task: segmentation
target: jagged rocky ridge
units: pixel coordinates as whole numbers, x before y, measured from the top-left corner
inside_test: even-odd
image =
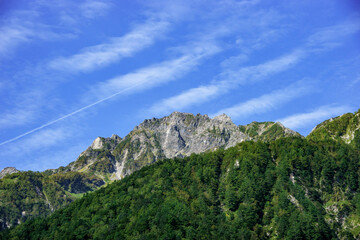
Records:
[[[279,123],[269,122],[264,122],[260,123],[256,122],[243,126],[237,126],[231,121],[230,117],[224,114],[211,118],[206,115],[175,112],[170,115],[159,119],[155,118],[146,120],[138,126],[135,127],[127,136],[122,139],[115,134],[110,138],[97,137],[88,149],[80,154],[79,158],[64,168],[59,169],[58,171],[77,171],[88,172],[99,176],[106,181],[120,179],[145,166],[155,162],[160,159],[189,156],[193,153],[199,153],[220,148],[228,148],[236,145],[237,143],[248,140],[273,140],[280,137],[291,136],[301,136],[296,132],[288,129]]]

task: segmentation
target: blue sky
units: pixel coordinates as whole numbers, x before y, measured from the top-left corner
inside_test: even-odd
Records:
[[[236,124],[247,124],[253,121],[278,121],[306,136],[315,125],[326,119],[348,112],[355,112],[360,106],[360,5],[356,0],[278,1],[243,0],[144,1],[86,0],[81,1],[59,0],[24,0],[14,1],[0,1],[0,169],[11,165],[21,170],[43,170],[66,165],[75,159],[97,136],[108,137],[114,133],[123,137],[146,118],[163,117],[174,111],[207,114],[212,117],[222,113],[228,114]]]

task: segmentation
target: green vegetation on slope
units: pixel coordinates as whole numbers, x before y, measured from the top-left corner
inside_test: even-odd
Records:
[[[313,140],[335,139],[334,140],[342,141],[354,145],[356,145],[359,149],[360,145],[360,109],[355,113],[348,113],[338,117],[327,120],[320,124],[316,126],[314,130],[306,137]]]
[[[2,229],[19,224],[30,218],[41,215],[45,216],[58,209],[64,206],[78,198],[79,194],[94,190],[104,184],[103,181],[95,177],[88,176],[82,173],[75,172],[59,173],[48,176],[48,172],[44,173],[34,172],[29,171],[27,172],[20,172],[5,176],[3,179],[0,179],[0,229]]]
[[[275,140],[282,137],[286,137],[293,136],[300,137],[302,136],[298,133],[285,128],[284,126],[277,122],[278,123],[272,122],[256,122],[256,121],[246,125],[240,125],[239,127],[240,131],[244,132],[246,134],[253,140],[266,141],[266,142]]]
[[[7,239],[339,239],[350,239],[359,238],[360,229],[359,158],[359,151],[351,146],[328,139],[324,141],[312,141],[294,137],[280,139],[270,143],[256,142],[244,142],[232,148],[198,155],[194,154],[184,159],[165,160],[143,168],[133,174],[85,196],[46,218],[38,218],[28,221],[9,231],[2,232],[0,236]]]

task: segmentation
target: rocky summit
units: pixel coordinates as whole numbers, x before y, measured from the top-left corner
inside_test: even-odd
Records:
[[[137,126],[123,139],[114,134],[111,138],[104,138],[100,137],[96,138],[89,148],[82,153],[77,160],[71,163],[66,168],[61,168],[56,171],[74,171],[89,172],[101,177],[106,181],[120,179],[145,166],[162,159],[178,157],[180,158],[191,155],[193,153],[199,153],[222,148],[226,149],[235,145],[240,142],[248,140],[273,140],[280,137],[291,136],[301,136],[296,132],[288,129],[279,123],[269,122],[264,122],[260,123],[256,122],[243,126],[238,126],[233,123],[230,117],[224,114],[211,118],[207,115],[174,112],[170,115],[159,119],[157,118],[148,119]]]

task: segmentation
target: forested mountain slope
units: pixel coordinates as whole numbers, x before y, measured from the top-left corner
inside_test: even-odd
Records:
[[[95,190],[104,184],[103,180],[94,176],[90,176],[82,173],[75,172],[61,173],[50,175],[43,173],[27,171],[29,172],[19,172],[7,175],[0,181],[0,229],[8,228],[19,224],[25,221],[29,218],[40,215],[45,216],[80,197],[86,192]]]
[[[1,233],[3,238],[10,239],[232,239],[358,239],[360,235],[360,198],[359,185],[360,173],[359,168],[360,160],[359,148],[331,139],[323,139],[309,140],[297,137],[279,139],[270,143],[247,141],[225,150],[192,155],[181,159],[164,160],[143,168],[124,178],[85,196],[46,218],[37,218],[26,222],[11,230]]]
[[[48,215],[55,210],[66,205],[86,192],[95,190],[106,183],[109,183],[116,179],[120,179],[145,166],[162,159],[188,156],[192,153],[198,153],[212,150],[218,148],[227,148],[246,140],[271,140],[286,136],[301,136],[297,133],[279,124],[271,122],[253,123],[243,126],[236,126],[226,114],[211,118],[206,115],[183,113],[176,112],[164,118],[146,120],[138,126],[123,139],[116,135],[109,138],[97,137],[88,149],[81,153],[77,160],[65,167],[49,170],[42,173],[24,172],[8,175],[18,170],[11,168],[5,168],[0,175],[0,187],[0,230],[19,224],[32,217],[40,215]]]
[[[355,146],[360,147],[360,109],[355,113],[347,113],[342,115],[338,117],[332,118],[323,122],[315,127],[311,133],[307,137],[307,138],[315,140],[332,139],[350,144]]]

